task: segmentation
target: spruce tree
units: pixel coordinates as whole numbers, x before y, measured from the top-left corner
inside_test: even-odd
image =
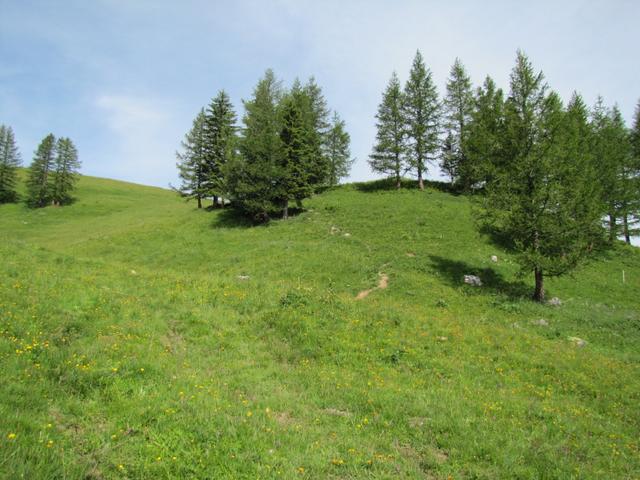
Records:
[[[71,194],[78,179],[78,171],[81,165],[78,156],[77,148],[69,138],[59,138],[56,144],[56,155],[51,176],[49,196],[53,205],[59,206],[68,203],[72,200]]]
[[[282,87],[272,70],[267,70],[264,76],[255,87],[252,99],[244,102],[245,112],[243,119],[244,126],[239,144],[241,155],[227,164],[224,172],[233,205],[245,214],[257,220],[265,221],[282,208],[282,202],[287,193],[283,191],[282,148],[280,118],[278,114],[278,105],[282,96]]]
[[[407,131],[408,147],[407,152],[410,168],[417,176],[420,189],[424,189],[424,177],[427,173],[428,163],[434,161],[440,146],[439,140],[440,122],[440,107],[436,87],[433,81],[431,71],[425,65],[421,53],[417,51],[410,73],[410,77],[405,85],[403,110]]]
[[[13,130],[9,127],[4,125],[0,125],[0,203],[5,203],[17,201],[16,182],[17,184],[17,169],[21,164],[21,157],[15,142]]]
[[[561,275],[572,269],[589,253],[600,231],[600,206],[598,196],[593,194],[593,186],[597,181],[589,155],[589,143],[582,135],[587,126],[586,113],[577,98],[566,113],[557,94],[549,92],[542,73],[535,73],[530,62],[522,52],[518,52],[515,66],[511,76],[511,93],[505,105],[505,121],[503,151],[506,161],[495,168],[494,177],[487,187],[487,194],[484,200],[484,225],[493,228],[512,241],[522,273],[533,272],[535,280],[534,300],[544,301],[544,276]]]
[[[487,76],[482,87],[478,88],[475,96],[474,107],[470,122],[467,128],[466,151],[468,168],[466,172],[472,184],[478,183],[486,186],[495,175],[494,171],[502,166],[503,156],[502,158],[504,131],[504,96],[502,90],[497,88],[491,77]]]
[[[185,135],[185,139],[181,142],[182,148],[182,152],[176,152],[176,157],[178,161],[177,166],[182,183],[178,190],[180,195],[189,199],[196,198],[198,208],[202,208],[202,199],[207,196],[207,185],[205,157],[205,126],[206,118],[204,109],[201,110],[193,121],[191,130]]]
[[[448,174],[452,182],[457,184],[465,191],[469,191],[475,179],[472,174],[473,168],[468,164],[469,160],[466,150],[466,140],[468,136],[468,127],[474,108],[474,100],[471,81],[461,61],[457,57],[451,69],[446,88],[447,92],[444,101],[445,127],[448,133],[444,151],[444,155],[442,163],[442,170]]]
[[[44,207],[50,202],[50,178],[55,160],[56,140],[53,134],[49,134],[42,140],[37,149],[33,160],[28,171],[27,187],[28,193],[27,204],[32,207]]]
[[[398,190],[401,186],[401,179],[408,169],[407,160],[407,142],[405,124],[405,119],[403,115],[403,109],[404,99],[399,80],[395,72],[394,72],[383,94],[376,117],[377,123],[376,141],[369,159],[369,165],[374,172],[393,175]]]
[[[211,101],[205,113],[204,132],[205,137],[204,148],[204,181],[201,185],[202,190],[209,196],[213,197],[213,205],[218,206],[218,200],[226,190],[224,175],[225,165],[231,161],[237,148],[236,127],[236,115],[229,97],[223,89]],[[224,198],[221,204],[224,205]]]
[[[321,88],[317,83],[314,77],[310,77],[302,89],[303,94],[308,98],[308,103],[305,107],[306,113],[310,115],[315,135],[310,141],[315,142],[313,146],[318,152],[313,162],[309,164],[309,181],[315,190],[324,185],[328,184],[329,180],[330,167],[328,153],[328,137],[330,126],[330,112],[327,106],[327,103]],[[292,91],[297,88],[295,82]]]
[[[326,146],[327,144],[327,155],[329,162],[329,170],[328,183],[331,187],[337,185],[342,178],[347,177],[354,160],[351,158],[350,147],[350,136],[346,129],[345,122],[341,120],[337,112],[334,112],[330,128],[328,132]]]

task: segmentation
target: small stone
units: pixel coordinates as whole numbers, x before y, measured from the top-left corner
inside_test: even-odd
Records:
[[[333,235],[340,231],[340,229],[335,226],[332,226],[330,230],[330,233]]]
[[[562,301],[557,297],[553,297],[546,303],[551,306],[560,306],[562,305]]]
[[[349,233],[344,233],[344,237],[349,237],[352,235]]]
[[[491,257],[491,261],[495,263],[499,262],[498,261],[498,257],[496,255],[492,255]]]
[[[547,321],[544,319],[541,319],[531,322],[535,325],[541,326],[545,326],[545,327],[549,325]]]
[[[437,340],[443,342],[448,341],[448,338],[443,336],[439,336],[438,335]]]
[[[481,280],[478,276],[474,275],[464,275],[464,283],[467,284],[474,286],[481,286],[482,284]]]
[[[137,272],[136,271],[132,269],[131,272],[130,270],[131,275],[137,275]]]
[[[584,347],[587,343],[586,341],[578,337],[574,337],[570,336],[571,337],[567,337],[567,340],[573,343],[578,347],[580,348]]]
[[[251,279],[249,275],[239,275],[236,277],[240,280],[244,280],[243,281]]]

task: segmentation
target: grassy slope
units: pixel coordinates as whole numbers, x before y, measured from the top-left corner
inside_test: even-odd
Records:
[[[564,299],[562,308],[537,305],[518,295],[531,289],[530,279],[518,280],[513,259],[473,231],[468,200],[435,191],[363,192],[350,185],[308,200],[309,211],[291,220],[253,228],[237,227],[221,213],[199,211],[164,190],[83,176],[78,192],[79,201],[70,207],[29,211],[20,205],[0,206],[0,361],[4,376],[0,396],[0,478],[353,478],[638,478],[640,474],[639,435],[640,371],[640,253],[620,246],[569,277],[549,280],[547,293]],[[377,284],[379,271],[389,275],[389,287],[356,302],[355,294]],[[461,276],[477,272],[486,282],[480,289],[462,285]],[[569,335],[589,341],[583,349],[573,346]],[[549,326],[533,324],[543,317]]]

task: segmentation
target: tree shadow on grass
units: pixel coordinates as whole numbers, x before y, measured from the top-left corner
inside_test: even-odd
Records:
[[[366,182],[357,182],[353,184],[356,189],[362,192],[394,191],[398,190],[395,178],[386,178],[378,180]],[[455,193],[455,189],[448,182],[425,180],[425,188],[429,188],[448,193]],[[418,181],[413,179],[401,178],[401,190],[415,190],[419,188]]]
[[[431,265],[436,271],[440,273],[448,285],[455,287],[464,286],[464,275],[476,275],[482,280],[482,287],[468,287],[471,288],[477,288],[479,293],[489,290],[493,293],[497,293],[505,295],[511,298],[530,298],[531,294],[531,288],[521,281],[506,281],[501,274],[489,267],[477,267],[465,262],[450,259],[434,255],[430,255]]]
[[[228,206],[224,208],[207,208],[208,211],[218,212],[214,216],[211,226],[214,228],[248,228],[265,226],[272,222],[281,220],[281,213],[275,213],[268,218],[262,217],[251,218],[234,208]],[[289,209],[289,217],[290,219],[304,212],[304,209],[300,209],[295,207]]]

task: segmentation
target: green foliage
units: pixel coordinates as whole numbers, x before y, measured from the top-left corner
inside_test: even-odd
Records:
[[[12,128],[4,125],[0,125],[0,203],[15,202],[18,198],[16,190],[17,176],[17,169],[21,164],[21,157],[18,149],[15,143],[15,138]]]
[[[401,187],[401,178],[408,171],[407,156],[408,150],[405,123],[403,112],[404,98],[398,77],[394,71],[383,95],[376,117],[377,123],[376,141],[369,159],[369,164],[374,172],[392,175],[395,179],[397,188]]]
[[[27,183],[28,195],[27,202],[30,207],[45,207],[51,200],[51,193],[50,182],[56,159],[56,140],[53,134],[49,134],[42,140],[37,149],[33,160],[29,168],[29,173]]]
[[[423,176],[427,174],[428,163],[435,161],[440,148],[440,140],[439,142],[441,108],[438,98],[437,90],[430,70],[426,68],[421,52],[417,50],[412,66],[409,77],[404,89],[403,114],[408,141],[407,158],[411,171],[415,171],[421,189],[424,188]]]
[[[209,196],[214,197],[214,202],[225,194],[227,190],[224,173],[227,164],[233,161],[237,149],[236,126],[236,115],[229,97],[223,89],[212,100],[205,113],[202,133],[203,135],[202,151],[203,161],[203,180],[200,184],[200,188]]]
[[[70,203],[72,200],[72,194],[79,175],[78,171],[81,165],[76,147],[69,138],[59,138],[56,144],[56,156],[51,174],[50,191],[50,198],[52,203],[58,206]]]
[[[337,112],[334,112],[330,128],[327,135],[326,146],[326,152],[329,163],[328,185],[333,186],[338,185],[339,181],[349,175],[350,169],[355,159],[351,158],[350,145],[350,136],[346,129],[345,123],[339,116]]]
[[[443,155],[442,170],[448,174],[452,182],[457,184],[465,191],[469,191],[475,179],[472,173],[475,169],[469,162],[466,145],[468,136],[468,125],[474,110],[474,100],[471,81],[461,61],[457,57],[451,69],[446,88],[447,92],[443,102],[445,122],[444,126],[448,133]]]
[[[30,210],[22,204],[0,205],[0,363],[3,373],[0,395],[0,477],[34,479],[93,479],[395,478],[479,479],[634,478],[640,470],[637,439],[640,354],[640,251],[620,244],[580,267],[575,276],[548,279],[547,290],[564,301],[562,307],[543,306],[520,296],[533,286],[529,278],[519,279],[515,254],[489,242],[473,229],[470,200],[433,189],[378,190],[341,186],[307,200],[309,210],[290,220],[258,228],[237,228],[223,223],[226,212],[203,213],[167,190],[83,176],[77,184],[77,201],[63,209]],[[356,301],[357,292],[378,286],[380,272],[389,275],[388,286]],[[462,288],[463,274],[480,273],[483,287]],[[585,338],[587,344],[579,349],[567,337]]]
[[[597,178],[590,155],[586,110],[580,98],[575,96],[566,113],[557,94],[548,92],[542,73],[535,73],[530,62],[522,52],[518,52],[516,64],[511,75],[511,93],[505,105],[504,166],[495,170],[495,177],[487,186],[487,195],[483,202],[485,224],[513,242],[522,272],[535,272],[536,280],[535,300],[544,301],[543,276],[561,275],[573,269],[592,249],[599,236],[600,208],[596,187]]]
[[[202,199],[206,197],[209,192],[207,188],[208,184],[207,179],[207,174],[208,170],[205,161],[205,146],[206,142],[205,131],[206,118],[204,109],[202,109],[194,120],[191,130],[185,136],[185,140],[181,143],[183,152],[176,152],[176,156],[178,160],[177,167],[182,183],[178,190],[180,195],[189,199],[195,198],[197,200],[198,208],[202,208]]]

